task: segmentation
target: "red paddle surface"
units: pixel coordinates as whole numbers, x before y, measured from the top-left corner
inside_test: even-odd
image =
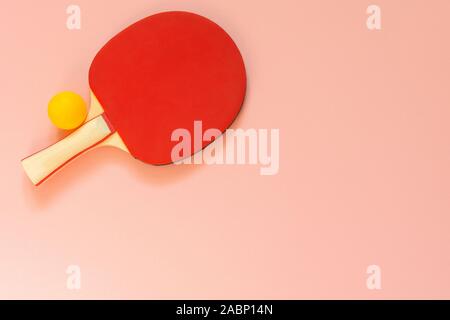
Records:
[[[130,26],[111,39],[98,53],[92,63],[89,73],[90,87],[105,111],[105,115],[113,127],[120,135],[133,156],[147,163],[156,164],[164,164],[171,163],[171,151],[176,142],[171,141],[171,133],[178,128],[189,129],[193,140],[193,124],[195,120],[202,120],[203,129],[216,128],[223,132],[232,122],[237,115],[243,102],[246,88],[246,77],[244,64],[238,48],[224,30],[212,21],[195,14],[184,12],[165,12],[148,17]],[[210,142],[204,142],[203,148]]]

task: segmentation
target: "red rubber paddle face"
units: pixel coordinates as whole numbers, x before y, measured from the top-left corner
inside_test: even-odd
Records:
[[[184,128],[191,132],[191,140],[194,140],[194,121],[202,121],[203,132],[211,127],[223,131],[230,126],[240,109],[244,99],[246,87],[246,77],[244,64],[238,48],[226,32],[214,22],[195,14],[184,12],[166,12],[150,16],[133,24],[112,38],[96,55],[90,67],[89,76],[90,88],[99,101],[105,112],[106,117],[121,137],[133,156],[147,163],[154,164],[167,164],[172,162],[171,155],[172,148],[179,142],[171,140],[172,132],[179,128]],[[203,142],[203,148],[211,142]]]

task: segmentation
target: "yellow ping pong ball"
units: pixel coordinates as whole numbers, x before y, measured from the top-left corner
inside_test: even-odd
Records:
[[[87,116],[87,108],[83,98],[79,95],[73,92],[68,91],[64,91],[57,94],[49,101],[48,106],[48,115],[52,123],[58,128],[67,130],[74,129],[78,127],[83,123]]]

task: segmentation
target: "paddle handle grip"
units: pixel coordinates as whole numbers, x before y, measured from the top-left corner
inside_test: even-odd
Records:
[[[75,158],[100,143],[112,134],[112,129],[102,114],[86,123],[81,127],[62,140],[26,158],[21,161],[24,169],[33,184],[38,185],[44,181],[54,173]]]

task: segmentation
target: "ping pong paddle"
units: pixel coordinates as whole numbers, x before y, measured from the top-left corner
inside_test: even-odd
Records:
[[[171,141],[171,133],[178,128],[187,129],[193,137],[194,129],[194,121],[202,121],[203,130],[215,128],[223,132],[229,127],[239,112],[244,99],[246,88],[246,76],[244,63],[238,48],[228,34],[219,26],[206,18],[189,12],[174,11],[155,14],[136,22],[119,33],[106,43],[93,59],[89,72],[89,79],[91,102],[88,118],[82,126],[64,139],[22,160],[22,165],[33,184],[38,185],[73,159],[94,147],[109,146],[120,148],[139,160],[149,164],[160,165],[172,163],[171,152],[177,141]],[[212,141],[203,141],[201,146],[192,146],[190,154],[182,155],[187,157],[207,146]]]

